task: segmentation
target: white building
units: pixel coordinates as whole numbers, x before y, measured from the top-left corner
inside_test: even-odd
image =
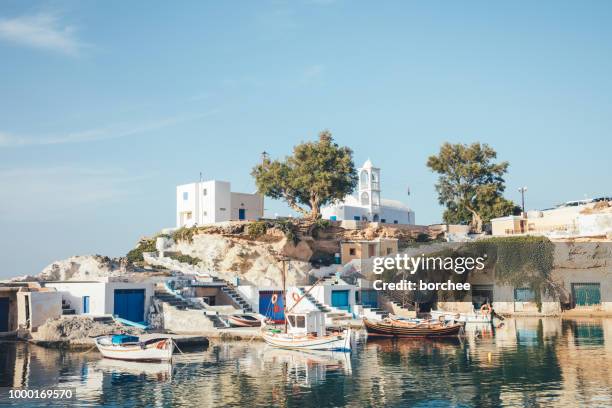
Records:
[[[177,186],[176,195],[177,206],[176,219],[176,226],[178,227],[208,224],[234,220],[256,220],[263,217],[263,196],[256,194],[252,194],[231,192],[229,182],[214,180],[186,184]]]
[[[399,201],[384,199],[381,198],[380,178],[380,168],[373,167],[371,161],[367,160],[359,170],[359,181],[357,195],[349,195],[341,202],[327,206],[322,209],[322,214],[323,218],[331,220],[350,220],[413,225],[415,224],[415,214],[409,207]]]
[[[106,278],[99,281],[62,281],[46,282],[45,287],[55,288],[61,295],[62,301],[78,314],[97,316],[106,315],[114,315],[135,322],[145,322],[154,292],[154,282],[124,282]]]

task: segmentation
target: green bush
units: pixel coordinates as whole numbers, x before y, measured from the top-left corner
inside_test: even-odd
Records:
[[[281,230],[289,241],[292,241],[295,246],[299,243],[298,230],[297,226],[292,221],[288,220],[276,220],[273,222],[273,226]]]
[[[319,219],[315,220],[310,228],[310,235],[314,238],[318,238],[319,232],[319,231],[323,231],[331,227],[331,225],[332,225],[330,221],[325,219]]]
[[[182,227],[176,230],[172,233],[172,237],[175,242],[184,241],[189,243],[193,242],[193,238],[198,232],[198,227],[194,226],[195,227]]]
[[[255,239],[264,235],[267,231],[267,226],[266,222],[262,221],[256,221],[254,222],[249,224],[247,229],[247,233],[250,239]]]
[[[136,248],[129,251],[126,256],[128,261],[133,264],[139,262],[143,262],[144,260],[143,256],[143,252],[157,252],[156,245],[156,238],[151,238],[149,239],[144,239],[139,242]]]
[[[201,262],[201,258],[193,257],[189,255],[180,253],[168,253],[167,256],[182,263],[186,263],[192,265],[196,265]]]

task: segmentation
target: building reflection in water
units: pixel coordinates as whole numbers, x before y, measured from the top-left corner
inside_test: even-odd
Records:
[[[0,386],[25,388],[76,387],[80,405],[213,406],[223,405],[338,406],[376,406],[429,403],[479,406],[560,405],[612,405],[612,319],[565,320],[550,318],[505,319],[503,327],[469,326],[466,339],[437,341],[420,339],[368,339],[360,332],[353,354],[297,351],[272,349],[260,342],[230,342],[214,344],[202,352],[177,355],[173,364],[137,363],[101,359],[98,354],[51,350],[20,343],[0,343]]]

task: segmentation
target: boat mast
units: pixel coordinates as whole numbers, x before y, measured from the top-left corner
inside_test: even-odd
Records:
[[[286,334],[288,332],[287,319],[287,312],[286,291],[286,258],[282,256],[281,260],[282,264],[282,285],[283,289],[282,293],[283,299],[283,304],[284,326],[284,330]]]

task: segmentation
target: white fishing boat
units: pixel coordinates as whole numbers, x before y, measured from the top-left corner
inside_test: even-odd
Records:
[[[121,334],[104,336],[95,339],[95,344],[103,357],[113,359],[133,361],[171,361],[175,342],[170,338],[155,338],[144,341],[140,341],[139,337]]]
[[[326,332],[324,324],[324,316],[322,312],[318,311],[309,311],[300,313],[289,313],[286,315],[287,325],[287,331],[278,328],[264,329],[262,333],[262,337],[266,343],[274,347],[287,349],[308,350],[351,351],[351,329],[334,332]]]
[[[469,323],[492,323],[492,310],[488,304],[486,304],[478,311],[474,310],[468,313],[462,313],[452,312],[440,310],[432,310],[430,313],[432,319],[437,320],[442,320],[449,321],[453,320],[458,322]]]
[[[319,310],[306,310],[298,311],[299,305],[313,287],[322,282],[322,277],[307,291],[301,295],[296,293],[294,306],[284,310],[284,325],[282,329],[276,328],[267,328],[264,323],[261,330],[262,337],[266,343],[273,347],[286,349],[342,351],[347,352],[351,351],[351,329],[332,331],[327,331],[325,325],[325,315]],[[286,292],[286,258],[280,258],[283,264],[282,273],[283,288],[282,293],[282,306],[287,305]]]

